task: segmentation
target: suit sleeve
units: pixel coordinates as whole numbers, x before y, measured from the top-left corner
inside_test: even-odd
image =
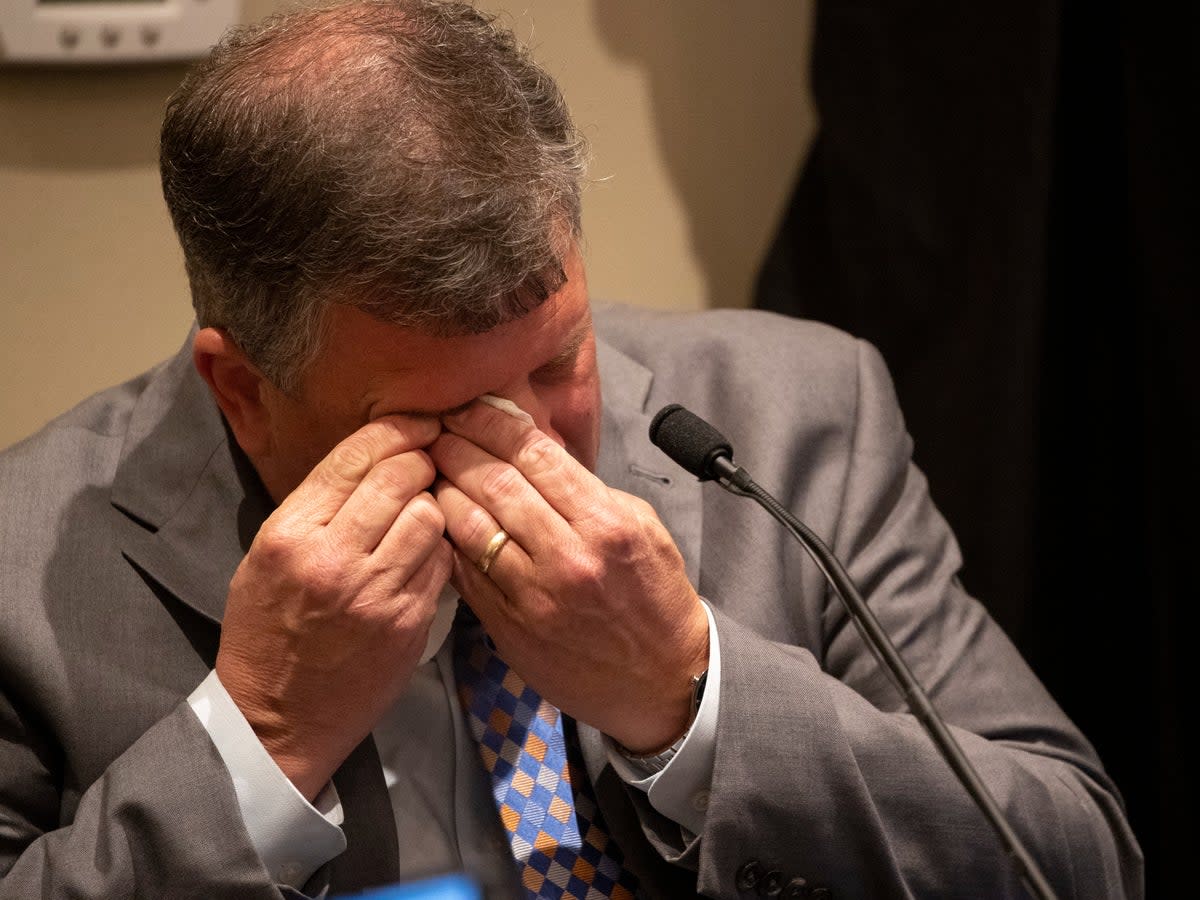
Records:
[[[0,900],[36,897],[112,898],[196,898],[229,897],[269,900],[300,895],[272,884],[242,825],[233,786],[217,752],[198,719],[185,702],[153,726],[109,766],[101,778],[84,792],[71,823],[59,826],[60,788],[54,762],[56,751],[35,732],[29,719],[0,691]]]
[[[822,647],[801,647],[775,641],[717,611],[722,654],[721,701],[711,793],[702,836],[690,841],[644,803],[638,807],[646,835],[666,859],[697,869],[699,892],[714,897],[748,897],[737,876],[752,860],[787,884],[826,888],[833,897],[1027,897],[993,832],[870,653],[836,597],[829,592],[821,602]],[[931,503],[924,478],[911,462],[911,449],[885,368],[875,349],[860,343],[853,429],[833,548],[1061,898],[1141,897],[1142,860],[1118,799],[1093,750],[1059,709],[998,627],[958,583],[959,553],[949,528]]]

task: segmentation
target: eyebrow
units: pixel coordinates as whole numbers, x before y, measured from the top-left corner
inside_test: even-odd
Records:
[[[578,325],[568,337],[567,341],[563,347],[555,356],[538,368],[551,368],[574,360],[577,356],[591,329],[591,321],[589,316]]]
[[[590,333],[592,324],[590,316],[581,321],[569,335],[566,342],[557,354],[548,361],[537,367],[534,371],[563,365],[575,359]],[[439,410],[398,410],[393,414],[417,416],[426,416],[438,418],[463,412],[477,399],[473,398],[466,402],[453,407]]]

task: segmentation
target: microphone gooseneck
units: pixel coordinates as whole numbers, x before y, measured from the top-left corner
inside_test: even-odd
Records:
[[[677,403],[660,409],[650,424],[650,440],[676,462],[702,481],[715,480],[725,490],[754,500],[780,522],[806,550],[846,608],[853,623],[947,763],[992,826],[1029,893],[1041,900],[1055,900],[1056,895],[1036,862],[1005,819],[1003,813],[934,706],[842,566],[830,549],[807,527],[733,462],[732,445],[715,427]]]

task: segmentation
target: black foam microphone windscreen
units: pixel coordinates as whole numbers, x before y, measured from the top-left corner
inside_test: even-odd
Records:
[[[671,404],[658,411],[651,423],[649,431],[650,440],[681,466],[701,480],[710,480],[715,477],[710,468],[712,461],[719,456],[732,457],[731,444],[708,422],[678,404]]]

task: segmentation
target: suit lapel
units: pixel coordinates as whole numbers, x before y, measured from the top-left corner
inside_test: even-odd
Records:
[[[110,498],[128,523],[121,536],[124,554],[136,566],[208,622],[218,624],[222,618],[229,580],[273,505],[248,460],[237,450],[207,389],[193,369],[187,344],[178,354],[152,374],[131,415]]]
[[[683,557],[687,574],[694,585],[698,583],[701,560],[702,495],[700,482],[682,470],[649,441],[649,425],[657,409],[647,409],[653,378],[651,371],[605,342],[599,341],[597,346],[602,385],[603,406],[601,440],[596,474],[609,486],[640,497],[652,505],[672,536]]]
[[[204,646],[207,665],[213,665],[228,586],[234,572],[273,505],[252,466],[236,446],[206,388],[191,366],[190,338],[181,353],[153,373],[132,414],[111,495],[112,505],[124,515],[117,517],[123,554],[157,589],[199,616],[181,622],[195,646]],[[332,778],[342,800],[347,848],[332,864],[332,886],[338,893],[398,880],[397,840],[394,820],[374,740],[368,737],[346,760]]]

